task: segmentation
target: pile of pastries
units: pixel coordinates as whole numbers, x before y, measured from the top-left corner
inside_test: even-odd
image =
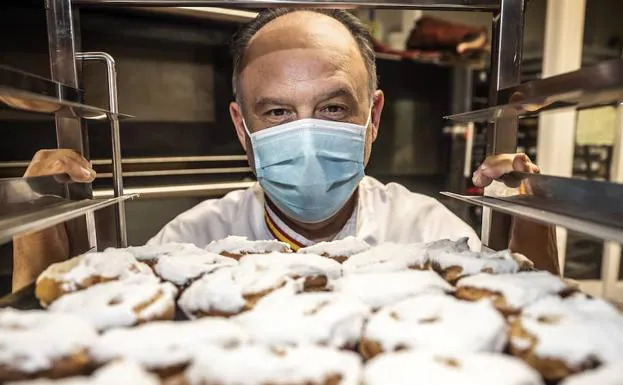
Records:
[[[527,258],[510,252],[473,252],[466,239],[446,240],[425,244],[381,244],[374,247],[354,238],[322,243],[293,252],[287,244],[276,241],[253,241],[234,236],[210,243],[204,250],[189,244],[150,245],[88,253],[51,266],[38,277],[35,294],[45,310],[0,309],[0,382],[45,385],[398,385],[476,384],[481,385],[542,385],[546,383],[620,385],[623,378],[623,315],[607,302],[584,295],[558,277],[535,269]],[[174,320],[180,311],[188,320]]]

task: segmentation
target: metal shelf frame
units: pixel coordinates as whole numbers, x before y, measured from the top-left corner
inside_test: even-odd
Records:
[[[623,99],[623,58],[607,61],[594,66],[540,80],[533,81],[516,86],[500,90],[498,94],[498,104],[489,108],[452,115],[446,118],[459,122],[491,122],[498,118],[505,117],[517,117],[539,113],[543,111],[559,108],[573,107],[579,109],[616,104]]]
[[[17,178],[0,180],[0,244],[9,241],[15,236],[40,230],[59,224],[105,207],[119,203],[137,196],[136,194],[99,199],[70,200],[64,197],[69,178],[67,175],[52,175],[32,178]]]
[[[91,120],[120,119],[131,118],[132,116],[80,103],[82,93],[77,89],[34,75],[8,67],[0,65],[0,101],[13,108],[42,113],[53,113],[72,118],[81,118]]]
[[[476,11],[497,12],[501,7],[500,0],[376,0],[362,0],[356,1],[348,0],[230,0],[74,0],[73,4],[80,5],[150,7],[173,7],[192,6],[242,8],[294,7],[354,8],[364,7],[369,8],[398,8],[432,10],[463,11]]]

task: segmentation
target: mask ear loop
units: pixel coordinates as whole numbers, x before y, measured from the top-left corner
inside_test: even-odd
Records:
[[[243,115],[242,120],[243,126],[249,138],[250,139],[251,139],[251,135],[250,130],[249,130],[245,119]]]
[[[369,112],[368,117],[364,126],[364,132],[363,134],[364,140],[366,139],[367,135],[368,128],[371,122],[372,113],[373,107],[373,105],[372,105],[369,110]]]

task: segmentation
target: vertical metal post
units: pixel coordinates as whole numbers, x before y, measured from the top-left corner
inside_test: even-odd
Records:
[[[51,75],[51,79],[75,88],[79,88],[77,69],[75,59],[75,46],[73,17],[71,0],[45,0]],[[88,158],[88,137],[86,128],[82,123],[81,119],[69,117],[57,114],[55,118],[58,147],[73,150]],[[86,219],[82,218],[66,223],[71,243],[73,252],[81,252],[94,247],[96,243],[95,227],[93,217],[87,214]],[[72,199],[84,199],[92,197],[92,188],[90,184],[68,184],[68,197]]]
[[[542,78],[545,78],[580,69],[582,61],[583,40],[586,11],[586,0],[547,0],[545,34],[542,65]],[[573,173],[573,167],[576,136],[575,130],[578,115],[576,109],[563,109],[543,112],[539,114],[539,126],[537,142],[537,157],[539,166],[545,174],[566,177],[571,177]],[[560,271],[564,276],[566,260],[567,229],[560,227],[556,227],[557,250],[559,261]]]
[[[521,67],[523,40],[525,8],[525,0],[502,0],[500,12],[493,15],[493,29],[489,105],[497,105],[497,93],[502,89],[517,85],[521,82]],[[487,155],[515,152],[517,147],[517,116],[502,116],[489,126],[487,132]],[[493,212],[489,209],[483,209],[482,243],[493,249],[500,249],[508,247],[509,234],[511,219],[508,215]]]
[[[112,56],[104,52],[86,52],[76,54],[77,58],[83,60],[95,60],[104,62],[107,70],[107,80],[109,96],[109,109],[114,115],[119,112],[118,106],[117,87],[117,74],[115,61]],[[119,120],[117,116],[110,116],[111,133],[113,176],[113,192],[115,197],[123,196],[122,163]],[[125,203],[122,201],[117,204],[116,237],[117,247],[127,247],[127,231],[126,226]]]
[[[620,244],[613,242],[605,242],[602,265],[602,271],[603,289],[602,294],[604,297],[613,299],[618,298],[620,301],[621,291],[619,288],[619,274],[621,267],[621,256],[622,249]],[[613,144],[613,153],[610,176],[610,182],[619,183],[623,183],[623,103],[617,105],[616,112],[615,141]]]

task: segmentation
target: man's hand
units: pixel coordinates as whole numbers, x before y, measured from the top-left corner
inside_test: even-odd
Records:
[[[41,150],[36,153],[26,171],[23,177],[29,177],[50,175],[57,174],[68,174],[71,179],[75,182],[88,183],[94,180],[96,174],[87,160],[73,150],[65,149],[56,149],[54,150]]]
[[[509,248],[514,252],[518,252],[525,255],[534,262],[536,269],[545,270],[555,274],[559,274],[559,267],[557,253],[555,227],[529,221],[518,217],[514,217],[510,233]],[[502,154],[488,157],[474,173],[472,179],[475,186],[480,187],[485,187],[489,185],[495,180],[503,179],[504,174],[514,171],[533,173],[540,173],[539,167],[533,163],[526,154]],[[511,181],[504,182],[511,187],[515,187]]]
[[[521,153],[517,154],[504,154],[489,156],[474,173],[472,179],[473,184],[478,187],[485,187],[491,184],[495,180],[500,179],[503,175],[513,171],[517,171],[531,173],[539,173],[540,171],[539,167],[531,161],[529,157],[526,154]]]
[[[61,261],[70,256],[70,243],[64,224],[59,224],[34,233],[14,237],[13,248],[13,291],[17,290],[34,281],[39,274],[52,263]],[[66,149],[58,149],[56,150],[41,150],[36,153],[26,171],[23,177],[30,177],[60,174],[67,174],[75,182],[89,183],[95,179],[95,172],[88,161],[74,151]]]

